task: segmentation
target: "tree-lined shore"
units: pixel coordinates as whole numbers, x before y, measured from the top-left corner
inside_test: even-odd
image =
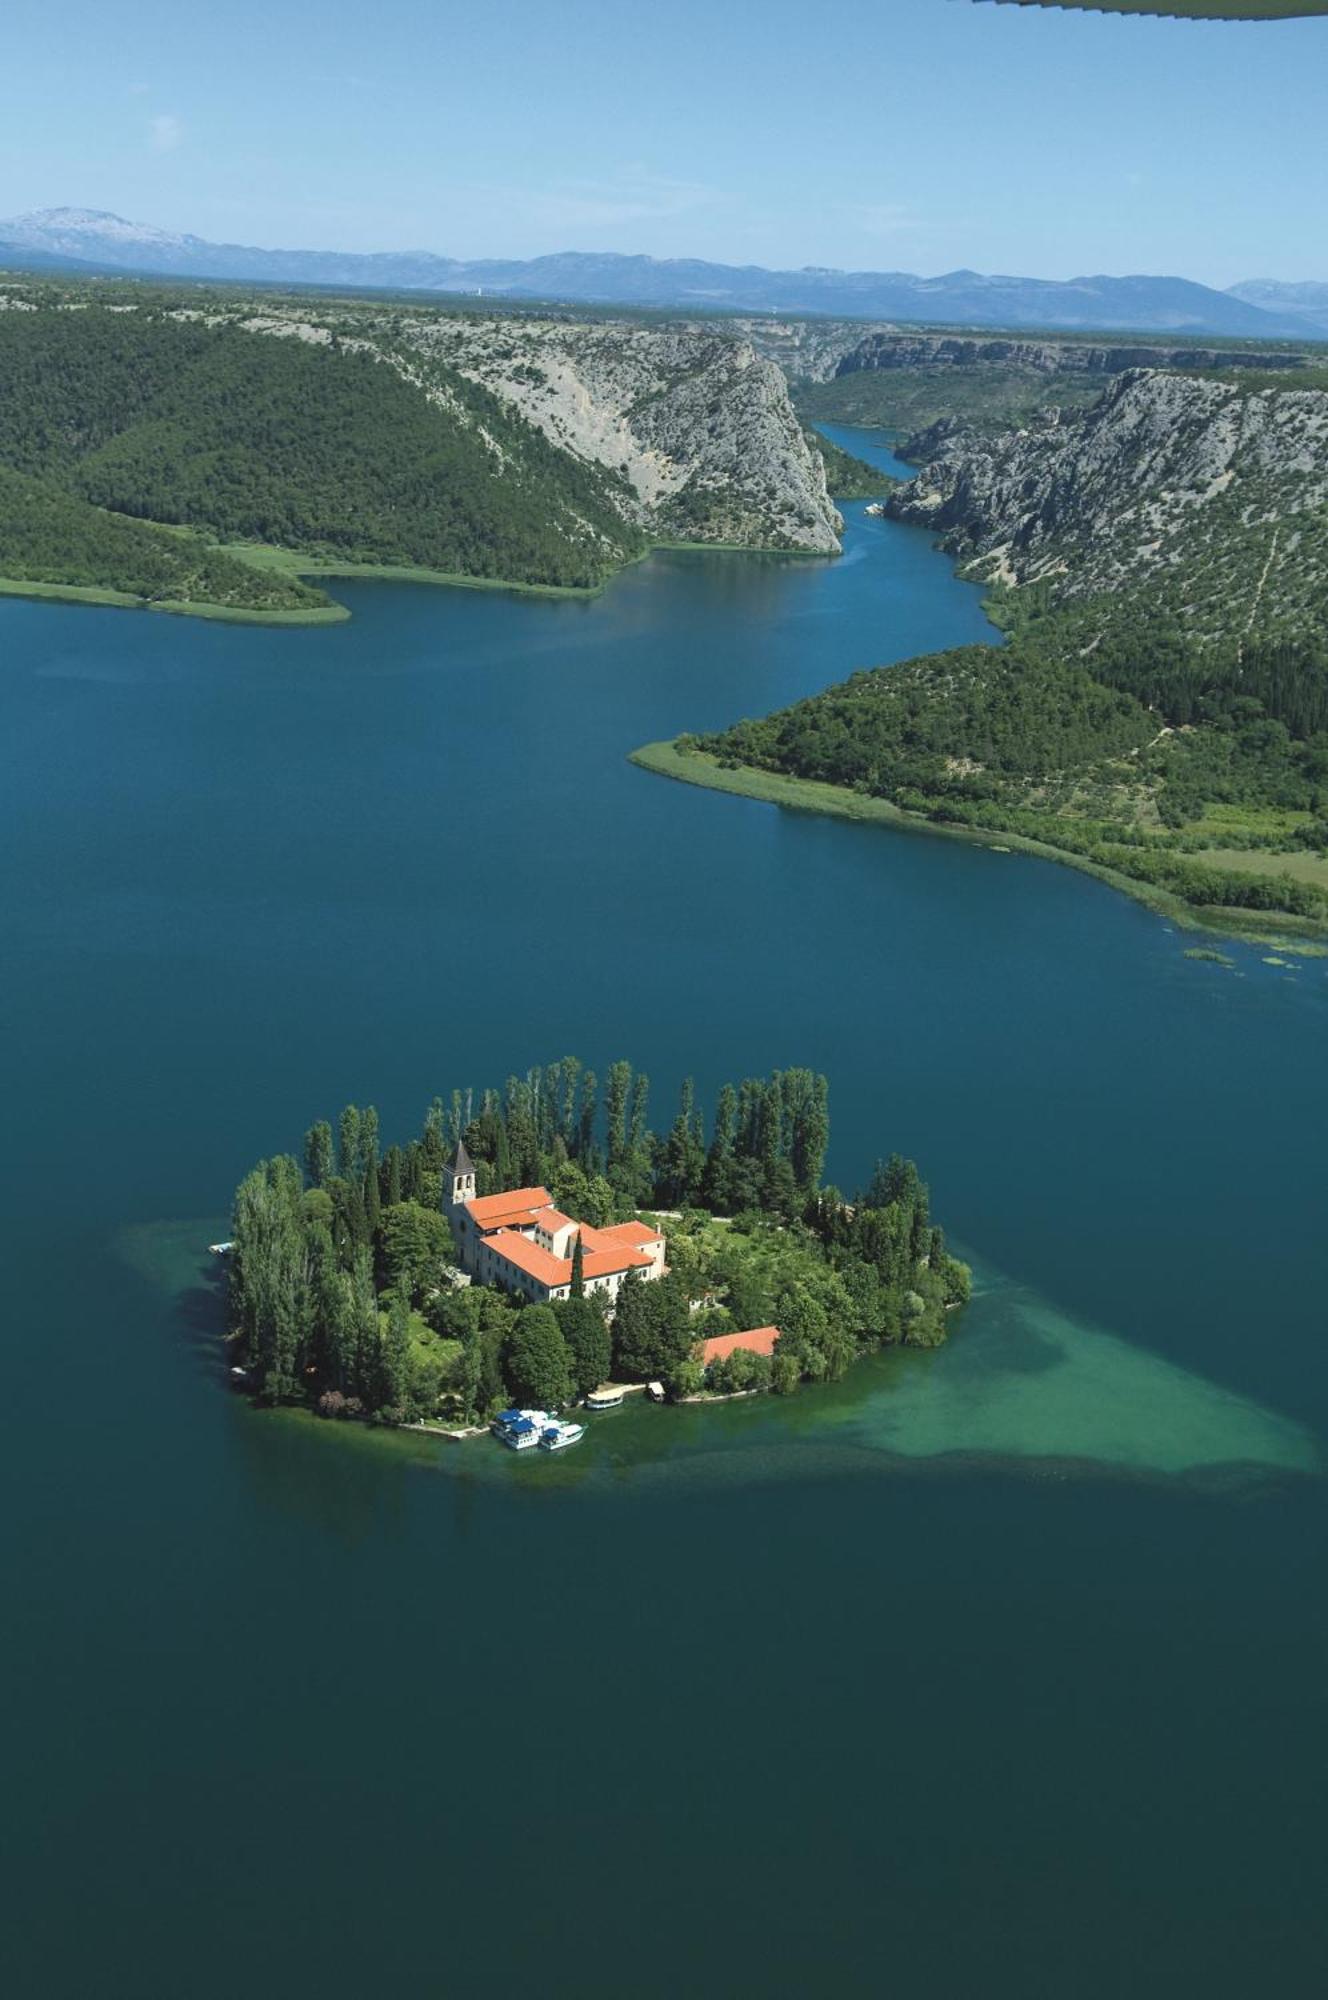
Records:
[[[949,1254],[916,1166],[892,1156],[852,1200],[821,1182],[830,1125],[825,1077],[796,1068],[722,1087],[707,1122],[689,1082],[665,1131],[649,1125],[649,1079],[622,1060],[598,1076],[572,1058],[510,1078],[504,1088],[433,1100],[417,1137],[383,1147],[375,1108],[354,1106],[308,1129],[301,1152],[260,1161],[237,1189],[229,1267],[232,1351],[265,1402],[304,1404],[326,1415],[473,1424],[513,1400],[559,1408],[607,1380],[662,1379],[672,1394],[795,1386],[841,1376],[858,1355],[884,1344],[937,1345],[946,1335],[946,1309],[968,1297],[968,1270]],[[474,1161],[478,1193],[544,1185],[562,1211],[592,1226],[662,1214],[671,1269],[656,1283],[628,1277],[610,1318],[601,1295],[586,1295],[574,1257],[572,1296],[549,1305],[526,1304],[493,1287],[455,1282],[455,1248],[442,1204],[444,1165],[459,1139]],[[782,1329],[773,1357],[739,1351],[706,1370],[698,1356],[703,1339],[767,1323]]]

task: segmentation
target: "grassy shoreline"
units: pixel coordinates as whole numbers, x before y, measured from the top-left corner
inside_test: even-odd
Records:
[[[165,613],[172,615],[195,617],[208,621],[269,625],[324,625],[343,622],[351,615],[346,608],[331,602],[322,606],[261,608],[163,599],[150,599],[106,587],[48,583],[31,580],[0,577],[0,595]]]
[[[883,800],[818,781],[779,775],[747,766],[725,767],[703,751],[682,752],[672,740],[646,744],[629,753],[629,762],[670,780],[770,803],[789,810],[811,812],[890,826],[896,830],[976,844],[999,852],[1024,853],[1070,866],[1099,880],[1187,930],[1237,937],[1249,942],[1265,942],[1319,956],[1313,941],[1328,937],[1328,928],[1311,920],[1264,911],[1251,912],[1191,904],[1171,892],[1127,876],[1054,845],[1016,834],[938,823]]]
[[[597,585],[562,586],[441,571],[414,565],[361,562],[319,557],[267,544],[219,543],[216,550],[256,569],[299,577],[423,584],[436,587],[507,592],[537,597],[588,601],[597,597],[626,569],[660,551],[771,557],[790,560],[834,560],[821,551],[771,548],[753,544],[659,540],[605,576]],[[104,586],[55,583],[0,577],[0,595],[160,612],[212,621],[274,626],[322,626],[344,622],[352,616],[350,609],[331,598],[326,604],[303,607],[254,607],[148,598]]]
[[[544,597],[585,599],[597,596],[606,584],[587,586],[560,586],[446,572],[416,565],[367,562],[321,557],[267,544],[219,543],[219,552],[249,564],[253,568],[307,578],[329,577],[356,580],[423,583],[442,587],[508,591]]]

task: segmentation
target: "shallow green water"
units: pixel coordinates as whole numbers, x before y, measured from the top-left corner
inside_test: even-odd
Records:
[[[624,762],[634,743],[769,708],[860,665],[984,634],[978,599],[916,535],[854,509],[842,563],[659,556],[589,605],[368,585],[344,590],[354,620],[325,632],[251,631],[81,608],[0,602],[5,1097],[7,1597],[15,1640],[4,1652],[11,1991],[149,1995],[481,1989],[533,1977],[557,1992],[1308,1993],[1321,1987],[1326,1644],[1322,1187],[1324,971],[1232,945],[1233,969],[1199,961],[1152,915],[1056,865],[779,811],[654,780]],[[660,1111],[678,1081],[806,1061],[832,1077],[832,1174],[849,1185],[894,1146],[923,1160],[940,1214],[978,1258],[981,1292],[940,1354],[882,1357],[832,1392],[714,1410],[624,1410],[555,1463],[256,1414],[225,1391],[201,1258],[240,1171],[348,1098],[378,1101],[387,1130],[413,1125],[432,1092],[570,1051],[650,1068]]]

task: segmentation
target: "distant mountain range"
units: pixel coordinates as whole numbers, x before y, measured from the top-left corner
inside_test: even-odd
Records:
[[[930,279],[903,272],[847,272],[817,268],[789,271],[636,255],[567,252],[524,260],[456,260],[425,252],[356,253],[265,249],[217,242],[137,224],[97,209],[54,208],[0,222],[0,265],[88,274],[103,272],[266,283],[407,290],[669,309],[818,314],[936,324],[1079,331],[1133,330],[1256,338],[1328,337],[1328,286],[1255,281],[1224,292],[1175,276],[1092,276],[1062,282],[961,270]]]
[[[1294,315],[1302,319],[1315,336],[1328,338],[1328,283],[1311,281],[1285,282],[1266,280],[1250,280],[1232,287],[1229,295],[1282,317]]]

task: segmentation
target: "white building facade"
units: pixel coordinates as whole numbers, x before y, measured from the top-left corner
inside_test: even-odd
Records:
[[[585,1294],[604,1293],[611,1306],[629,1272],[649,1282],[666,1273],[664,1236],[638,1219],[598,1229],[560,1212],[542,1185],[482,1197],[476,1196],[475,1168],[461,1143],[444,1174],[444,1209],[452,1226],[461,1266],[480,1283],[495,1285],[535,1303],[570,1298],[575,1247],[580,1239]]]

